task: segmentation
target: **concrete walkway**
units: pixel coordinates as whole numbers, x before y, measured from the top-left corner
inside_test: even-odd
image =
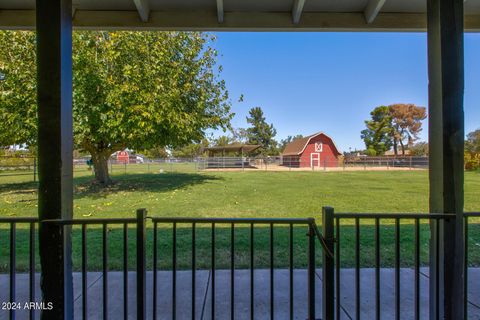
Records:
[[[250,270],[235,270],[235,319],[250,319]],[[255,270],[255,319],[270,319],[270,293],[269,289],[270,277],[269,270]],[[282,268],[274,271],[275,282],[274,295],[275,319],[289,319],[289,271]],[[215,311],[216,319],[230,319],[230,270],[217,270],[215,274],[215,286],[216,290]],[[196,290],[196,319],[211,319],[211,273],[207,271],[197,271]],[[108,277],[108,311],[109,319],[123,319],[123,272],[109,272]],[[156,310],[158,319],[172,319],[172,272],[161,270],[158,274],[158,297]],[[177,319],[191,319],[191,271],[178,271],[177,276],[177,306],[176,311]],[[374,269],[361,269],[361,319],[374,319],[375,309]],[[342,319],[355,319],[354,269],[341,269],[341,293]],[[102,274],[97,272],[89,272],[88,277],[88,319],[102,319]],[[394,319],[394,269],[381,269],[381,311],[382,319]],[[401,319],[413,319],[414,293],[414,274],[412,269],[403,268],[401,272]],[[307,299],[307,270],[294,270],[294,319],[306,319]],[[474,268],[469,270],[469,319],[480,319],[480,285],[480,269]],[[421,269],[421,319],[428,319],[428,269]],[[136,305],[135,292],[136,288],[135,273],[130,271],[128,284],[129,288],[128,302],[129,310],[129,319],[135,319]],[[17,284],[17,301],[23,305],[28,299],[28,274],[18,274],[16,278]],[[82,319],[81,274],[74,273],[75,318]],[[148,319],[152,319],[152,272],[147,272],[147,307]],[[9,287],[8,275],[2,274],[0,278],[0,302],[8,301]],[[317,297],[316,302],[317,318],[321,318],[321,269],[317,270],[316,293]],[[19,310],[16,314],[18,319],[28,319],[28,313],[24,310]],[[0,319],[8,319],[8,312],[0,309]],[[40,294],[38,274],[36,280],[37,299]]]

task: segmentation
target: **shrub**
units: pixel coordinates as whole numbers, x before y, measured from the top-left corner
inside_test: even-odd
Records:
[[[464,156],[464,160],[465,170],[476,170],[480,169],[480,155],[479,153],[475,153],[465,152]]]
[[[367,156],[376,156],[377,154],[376,150],[371,146],[369,146],[367,150],[365,152]]]
[[[18,170],[31,169],[34,164],[34,157],[27,152],[23,151],[4,151],[0,156],[0,170]]]

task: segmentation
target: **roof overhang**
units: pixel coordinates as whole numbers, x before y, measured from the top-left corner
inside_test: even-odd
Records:
[[[216,146],[203,148],[204,151],[213,152],[211,153],[230,152],[240,152],[249,153],[261,147],[261,145],[240,144],[229,144],[231,145],[221,146]]]
[[[426,31],[426,0],[344,0],[340,1],[328,0],[321,1],[305,0],[198,0],[194,1],[188,0],[72,0],[73,5],[72,14],[74,28],[82,29],[148,30],[209,31]],[[35,25],[35,0],[0,0],[0,29],[33,29]],[[467,0],[465,4],[465,31],[480,32],[480,0]]]

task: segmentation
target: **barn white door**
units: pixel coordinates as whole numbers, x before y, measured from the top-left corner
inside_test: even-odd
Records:
[[[320,153],[311,153],[310,156],[311,163],[311,167],[312,169],[316,167],[320,167]]]

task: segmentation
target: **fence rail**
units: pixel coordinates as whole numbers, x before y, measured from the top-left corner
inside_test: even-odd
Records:
[[[28,280],[29,301],[35,301],[36,297],[35,286],[36,271],[35,262],[36,252],[37,248],[35,239],[36,229],[38,218],[30,217],[19,217],[15,218],[12,217],[0,218],[0,224],[4,223],[9,225],[9,282],[9,289],[8,298],[10,303],[16,303],[16,291],[17,287],[16,282],[16,252],[17,244],[16,237],[18,225],[26,225],[29,231],[28,244],[29,265]],[[9,319],[15,319],[15,309],[13,306],[9,306],[8,311],[9,315]],[[29,309],[29,319],[35,319],[35,313],[34,309]]]
[[[236,279],[239,229],[246,226],[248,238],[241,240],[248,243],[246,251],[240,253],[249,259],[248,287],[249,301],[248,312],[251,319],[255,319],[255,284],[257,229],[262,225],[261,234],[268,238],[268,253],[267,262],[269,294],[268,307],[270,319],[276,319],[276,300],[275,247],[279,240],[288,241],[288,314],[291,319],[297,317],[295,306],[298,302],[294,290],[298,275],[294,275],[295,235],[298,231],[307,236],[305,252],[307,257],[305,317],[316,319],[317,314],[315,289],[316,285],[316,241],[322,249],[322,306],[321,311],[323,319],[341,319],[345,301],[342,295],[342,250],[349,249],[341,246],[347,234],[342,231],[344,227],[353,227],[354,274],[352,283],[354,319],[360,319],[362,314],[362,266],[364,253],[362,240],[370,235],[362,228],[373,225],[373,256],[368,256],[368,263],[372,265],[374,274],[371,288],[365,288],[373,293],[375,319],[382,319],[383,299],[380,286],[386,280],[381,277],[382,253],[393,252],[393,269],[394,319],[410,317],[402,313],[401,289],[406,286],[413,286],[413,306],[411,318],[421,319],[421,261],[422,234],[427,231],[421,227],[423,222],[429,222],[433,228],[439,228],[439,221],[457,218],[451,214],[383,213],[335,213],[333,208],[325,207],[322,213],[322,228],[321,232],[313,218],[278,219],[272,218],[217,218],[147,217],[146,209],[138,209],[136,218],[51,220],[40,222],[77,227],[74,231],[81,234],[81,314],[82,319],[87,319],[89,310],[88,269],[89,261],[87,231],[94,226],[101,235],[101,248],[97,258],[101,260],[101,317],[106,320],[110,309],[109,300],[109,227],[116,224],[121,230],[122,235],[118,245],[122,247],[122,274],[121,287],[123,299],[123,318],[127,319],[132,312],[129,302],[129,234],[131,229],[135,228],[136,318],[143,319],[151,315],[153,320],[159,317],[159,302],[168,295],[171,302],[169,311],[173,320],[178,317],[179,303],[178,296],[181,290],[185,290],[185,285],[178,287],[179,258],[180,238],[188,238],[190,251],[190,269],[191,281],[189,287],[191,315],[194,319],[198,312],[197,300],[198,270],[199,250],[206,245],[210,255],[209,276],[211,317],[234,318],[237,302],[235,292],[239,291]],[[7,225],[9,230],[9,257],[8,261],[9,285],[8,298],[16,302],[17,288],[17,229],[21,226],[28,230],[28,299],[36,301],[35,283],[36,271],[36,232],[39,222],[38,218],[22,217],[0,217],[0,225]],[[230,290],[229,310],[226,315],[217,308],[217,252],[228,250],[230,274],[227,286]],[[401,281],[401,268],[404,257],[401,249],[410,240],[401,240],[407,232],[413,232],[413,252],[405,253],[413,256],[412,283]],[[480,212],[469,212],[464,214],[466,229],[465,286],[465,314],[467,313],[469,240],[468,228],[474,218],[480,218]],[[160,259],[170,260],[169,271],[172,275],[171,292],[160,291],[158,275]],[[171,252],[165,251],[165,246],[158,242],[165,233],[170,233]],[[275,228],[287,227],[287,236],[282,239],[276,239]],[[152,288],[147,290],[146,276],[148,270],[152,270],[153,276]],[[199,228],[210,230],[208,241],[199,238]],[[384,242],[385,237],[393,237],[393,250]],[[154,239],[152,247],[147,247],[147,235]],[[393,235],[383,230],[387,224],[393,228]],[[29,319],[35,319],[35,310],[29,310]],[[228,242],[228,247],[224,248],[217,245],[221,241]],[[439,287],[440,281],[437,275],[432,281]],[[15,319],[15,310],[10,309],[10,318]],[[153,256],[151,264],[147,263],[146,256]],[[293,226],[300,226],[300,231]],[[152,224],[147,228],[149,220]]]
[[[226,171],[230,170],[271,171],[337,171],[380,170],[415,170],[428,168],[428,158],[422,157],[369,157],[330,159],[318,159],[294,160],[277,156],[259,157],[208,157],[153,159],[144,158],[127,162],[110,159],[108,163],[109,173],[113,175],[167,173],[195,173],[203,171]],[[20,158],[23,162],[19,164],[15,163],[0,162],[0,183],[2,178],[22,177],[29,180],[37,181],[37,162],[35,158]],[[74,159],[73,170],[75,177],[93,175],[93,166],[88,164],[86,159]]]
[[[293,240],[297,232],[304,234],[308,244],[306,249],[308,258],[306,281],[307,310],[304,315],[311,319],[315,319],[315,287],[316,283],[315,260],[316,225],[313,218],[295,218],[291,219],[279,218],[201,218],[147,217],[145,209],[139,209],[136,218],[45,220],[41,222],[36,218],[0,218],[0,224],[10,225],[9,296],[10,301],[16,301],[16,236],[15,232],[17,224],[27,224],[30,228],[30,241],[29,254],[31,258],[29,267],[30,283],[29,289],[30,301],[35,301],[35,256],[37,248],[35,246],[35,226],[40,223],[55,224],[62,226],[78,226],[72,232],[81,232],[81,319],[88,319],[90,307],[89,302],[89,277],[88,266],[89,262],[87,232],[90,227],[96,227],[101,234],[101,249],[96,258],[101,259],[101,303],[101,313],[93,317],[107,319],[111,308],[109,302],[109,226],[116,225],[123,229],[122,241],[117,244],[122,247],[123,260],[121,285],[118,289],[123,290],[123,314],[114,317],[128,319],[132,313],[128,299],[129,293],[128,269],[129,232],[131,228],[135,228],[136,256],[136,319],[157,319],[159,315],[158,304],[161,294],[170,296],[172,302],[170,311],[172,319],[177,319],[179,289],[177,276],[178,270],[177,260],[178,256],[177,243],[180,236],[179,229],[190,229],[191,266],[190,270],[192,279],[190,285],[192,318],[195,319],[197,314],[196,295],[197,252],[202,244],[197,241],[198,230],[199,226],[211,230],[210,247],[211,260],[210,269],[210,310],[212,319],[234,317],[237,302],[235,298],[236,286],[236,254],[238,250],[236,246],[237,227],[247,227],[249,236],[248,252],[244,252],[249,258],[249,285],[250,302],[249,311],[251,320],[256,317],[255,308],[256,277],[255,270],[257,227],[261,226],[268,227],[263,231],[268,232],[269,307],[270,319],[276,319],[275,271],[275,228],[286,226],[288,231],[288,258],[289,312],[291,320],[297,316],[294,306],[297,300],[294,291],[295,282],[300,275],[294,275],[294,255],[295,249]],[[230,264],[230,308],[229,314],[220,313],[215,306],[218,298],[216,294],[217,250],[217,236],[225,236],[225,232],[219,233],[218,228],[230,230],[229,248]],[[168,253],[160,249],[159,238],[160,229],[163,234],[171,230],[172,251],[171,255],[172,289],[171,293],[159,291],[158,262],[161,257],[168,259]],[[147,270],[152,270],[153,275],[152,289],[147,291],[146,280]],[[146,246],[146,239],[149,234],[153,237],[153,250],[148,253]],[[152,265],[147,265],[146,255],[153,255]],[[146,226],[149,219],[154,227],[147,230]],[[35,320],[35,312],[31,311],[29,318]],[[15,310],[11,309],[11,319],[15,318]],[[152,299],[148,302],[152,310],[147,310],[147,299]],[[305,230],[294,230],[295,225]],[[75,315],[80,318],[80,314]]]
[[[360,319],[362,314],[361,289],[361,238],[362,222],[373,221],[374,243],[373,263],[374,267],[374,283],[371,289],[374,293],[374,301],[375,319],[381,319],[382,306],[381,283],[381,253],[383,252],[381,242],[381,231],[382,221],[388,220],[390,225],[393,219],[394,236],[394,281],[393,285],[394,291],[394,311],[393,315],[396,320],[410,316],[402,315],[401,287],[409,284],[401,282],[400,273],[402,259],[401,254],[401,240],[402,234],[401,221],[413,221],[412,229],[414,234],[413,247],[414,252],[409,252],[414,255],[413,270],[413,297],[414,305],[412,318],[421,319],[420,289],[421,243],[421,221],[430,222],[432,228],[439,230],[439,221],[457,218],[455,214],[439,214],[431,213],[423,214],[401,213],[334,213],[333,208],[327,207],[323,209],[323,233],[329,246],[334,252],[334,259],[324,255],[324,288],[324,311],[324,319],[340,319],[342,312],[341,270],[342,266],[341,254],[342,234],[342,227],[346,219],[350,224],[353,219],[354,235],[354,253],[355,257],[354,276],[354,319]],[[465,296],[464,305],[465,315],[467,319],[468,305],[468,258],[469,254],[468,247],[468,233],[469,217],[480,217],[480,213],[469,212],[464,214],[466,228],[465,239]],[[435,281],[435,287],[439,288],[441,282],[437,273],[434,278],[428,281]],[[435,252],[439,249],[439,244],[435,243]],[[439,264],[438,257],[433,263]],[[428,299],[438,299],[437,295]]]
[[[156,293],[157,283],[156,273],[157,269],[157,232],[159,224],[173,224],[172,233],[173,248],[172,257],[173,280],[172,293],[173,300],[172,307],[172,318],[176,319],[176,298],[177,294],[176,277],[177,269],[176,265],[177,253],[176,248],[178,224],[186,224],[190,226],[192,233],[191,270],[192,274],[191,291],[191,301],[192,315],[196,309],[195,303],[196,299],[195,281],[196,275],[196,242],[195,233],[197,224],[208,224],[211,229],[211,277],[210,306],[212,319],[219,317],[226,319],[227,315],[216,315],[216,228],[221,224],[228,225],[230,229],[230,316],[232,320],[235,316],[235,226],[249,224],[250,232],[250,276],[250,307],[250,317],[254,320],[255,308],[254,264],[255,256],[255,249],[254,229],[256,225],[262,224],[269,226],[269,284],[270,298],[269,305],[270,319],[275,319],[274,268],[274,227],[280,225],[287,225],[289,229],[289,312],[292,318],[294,314],[293,273],[293,249],[294,225],[303,225],[308,227],[308,279],[308,319],[315,319],[315,245],[314,236],[315,220],[311,218],[305,219],[275,219],[261,218],[257,219],[239,218],[163,218],[152,218],[154,226],[154,250],[153,281],[154,291],[152,307],[154,315],[157,307],[157,297]]]
[[[467,212],[464,214],[465,220],[465,259],[464,263],[465,267],[464,278],[464,295],[465,299],[464,312],[465,318],[468,318],[468,308],[469,288],[469,252],[470,254],[469,247],[470,249],[469,242],[469,231],[470,219],[475,218],[480,218],[480,212]]]
[[[331,157],[324,158],[321,154],[319,157],[304,158],[287,156],[285,157],[277,156],[239,157],[199,157],[197,160],[199,164],[198,167],[201,170],[250,169],[256,169],[268,171],[292,171],[309,170],[313,171],[342,170],[365,170],[380,169],[385,170],[418,169],[428,169],[428,157],[409,156],[387,157],[341,157],[338,159]]]

